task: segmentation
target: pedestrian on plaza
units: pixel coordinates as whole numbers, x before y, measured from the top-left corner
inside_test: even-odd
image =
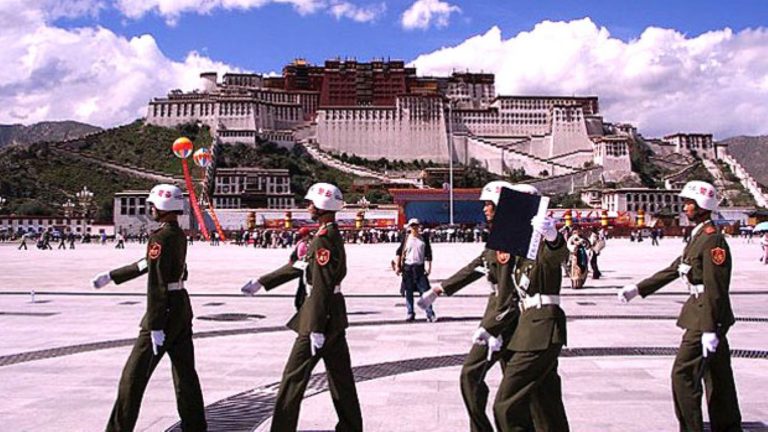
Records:
[[[573,289],[578,289],[583,287],[587,279],[589,270],[588,265],[592,248],[590,242],[582,234],[581,229],[574,229],[567,241],[567,249],[570,253],[568,257],[568,264],[569,274],[571,281],[571,285]]]
[[[116,244],[115,249],[125,249],[125,239],[122,233],[118,232],[116,235]]]
[[[768,233],[765,233],[762,237],[760,243],[763,250],[763,257],[762,255],[761,261],[766,265],[768,265]]]
[[[589,242],[593,245],[591,250],[590,265],[592,271],[593,279],[599,279],[602,274],[598,267],[598,257],[606,245],[605,231],[602,229],[594,229],[590,235]]]
[[[421,227],[418,219],[411,218],[406,225],[409,232],[396,250],[395,273],[402,276],[401,289],[405,294],[407,311],[406,322],[415,322],[414,299],[414,292],[418,292],[421,298],[430,288],[428,279],[432,265],[432,250],[429,238],[420,232]],[[436,322],[437,318],[431,305],[426,308],[427,322]]]
[[[652,246],[659,246],[659,240],[658,242],[659,233],[657,229],[651,229],[651,233],[650,234],[652,242]]]
[[[338,419],[335,431],[362,431],[363,424],[346,337],[348,322],[344,297],[341,291],[341,285],[347,270],[344,243],[335,220],[336,212],[342,209],[344,203],[341,191],[336,186],[326,183],[316,183],[310,187],[305,198],[308,202],[308,211],[313,220],[318,222],[320,227],[308,249],[304,260],[288,264],[255,280],[248,281],[240,290],[247,295],[253,295],[262,288],[270,290],[298,277],[305,277],[309,293],[303,305],[288,323],[288,327],[298,333],[285,368],[275,403],[271,431],[276,432],[296,431],[301,402],[312,372],[321,358],[324,362],[331,395]]]
[[[310,229],[306,227],[302,227],[298,232],[299,239],[291,254],[290,260],[291,264],[304,261],[307,254],[311,238],[311,233]],[[294,300],[294,306],[297,311],[302,307],[307,295],[306,285],[303,277],[298,277],[299,281]]]
[[[50,245],[51,237],[51,229],[49,228],[50,229],[44,231],[41,238],[41,249],[46,250],[53,250],[52,246]]]
[[[21,250],[23,248],[24,250],[28,250],[27,244],[28,234],[29,233],[23,232],[21,235],[21,240],[17,250]]]
[[[619,293],[619,300],[625,303],[637,296],[647,297],[671,282],[680,279],[687,285],[690,294],[680,313],[677,325],[685,330],[674,364],[672,374],[672,385],[675,410],[681,431],[704,431],[701,406],[702,392],[701,378],[706,388],[707,404],[712,431],[741,431],[741,418],[733,375],[727,332],[735,321],[729,296],[732,267],[732,257],[726,239],[717,229],[711,219],[712,212],[716,209],[718,201],[716,190],[711,184],[701,181],[691,181],[686,184],[679,195],[683,200],[683,209],[688,219],[696,224],[691,234],[691,239],[680,256],[666,268],[636,284],[625,286]]]
[[[462,397],[470,419],[470,431],[475,432],[493,432],[493,427],[486,414],[486,408],[489,392],[485,379],[487,372],[494,363],[499,362],[502,371],[508,370],[507,361],[512,354],[508,344],[516,332],[520,313],[518,288],[525,278],[536,278],[540,269],[530,273],[532,266],[516,266],[526,260],[486,248],[480,255],[463,268],[434,288],[417,303],[423,309],[432,304],[438,296],[443,294],[451,296],[473,282],[485,277],[490,285],[491,292],[479,327],[472,336],[472,347],[462,366],[460,381]],[[483,210],[488,224],[492,225],[502,188],[507,188],[525,193],[539,194],[531,185],[513,185],[504,181],[494,181],[485,185],[479,199],[484,202]],[[552,403],[542,394],[532,391],[515,421],[525,426],[519,429],[499,428],[499,431],[530,430],[531,420],[528,409],[528,402],[539,412],[541,403]],[[549,236],[558,236],[552,218],[539,219],[534,217],[532,224],[536,233],[547,232]],[[495,411],[497,425],[508,423],[507,412]],[[546,262],[555,262],[556,274],[560,276],[560,263],[566,258],[564,254]],[[536,430],[551,431],[545,425],[536,423]],[[540,422],[544,417],[533,416]],[[524,272],[530,272],[524,278]]]
[[[100,242],[102,246],[105,245],[106,245],[107,237],[106,233],[105,231],[101,231],[100,234]]]
[[[631,242],[634,242],[635,240],[635,231],[633,230],[631,230],[629,234],[629,238]]]
[[[141,329],[122,373],[117,398],[107,426],[106,431],[132,431],[135,426],[144,392],[151,376],[163,355],[167,352],[171,359],[178,411],[181,418],[181,430],[186,431],[207,431],[202,393],[195,366],[194,349],[192,335],[192,310],[188,294],[183,285],[187,277],[186,258],[187,245],[184,233],[178,223],[178,215],[183,214],[184,198],[181,190],[174,185],[160,184],[152,189],[147,200],[151,217],[162,225],[149,236],[146,257],[135,263],[115,270],[97,275],[92,281],[94,288],[100,288],[113,281],[118,285],[144,274],[148,274],[147,310],[141,323]]]
[[[74,250],[75,248],[75,243],[76,237],[74,233],[75,232],[70,231],[67,237],[68,239],[69,244],[69,248],[70,250]]]
[[[64,233],[61,233],[59,237],[59,243],[57,247],[57,250],[64,249],[66,250],[66,237]]]

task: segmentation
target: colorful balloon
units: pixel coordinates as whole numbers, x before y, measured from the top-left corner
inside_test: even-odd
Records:
[[[189,157],[193,149],[193,145],[192,141],[185,137],[180,137],[173,142],[172,149],[176,156],[183,159]]]
[[[205,168],[211,164],[212,160],[212,155],[210,151],[206,148],[201,148],[195,151],[193,155],[193,159],[194,163],[200,167]]]

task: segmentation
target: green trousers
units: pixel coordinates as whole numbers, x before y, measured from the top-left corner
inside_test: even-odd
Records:
[[[144,391],[154,370],[166,351],[172,361],[172,371],[177,403],[177,409],[181,419],[182,430],[186,432],[205,432],[207,428],[204,411],[204,404],[199,380],[195,368],[194,351],[191,328],[185,327],[175,334],[166,334],[166,340],[158,355],[154,355],[149,331],[141,330],[123,370],[119,385],[117,398],[106,428],[108,432],[133,431],[137,420]]]
[[[498,362],[503,374],[506,364],[503,354],[498,353],[493,356],[491,361],[487,361],[487,346],[474,344],[465,360],[461,370],[460,379],[461,394],[470,419],[470,432],[493,432],[493,427],[486,414],[486,407],[489,393],[489,389],[485,381],[486,375],[494,363]]]
[[[497,430],[501,432],[524,432],[529,430],[528,418],[529,412],[537,432],[569,432],[569,427],[562,399],[561,381],[557,372],[558,358],[563,345],[553,344],[547,350],[528,352],[514,352],[507,364],[502,381],[499,387],[494,405],[494,412]]]
[[[275,406],[271,428],[271,432],[293,432],[297,429],[300,407],[312,371],[322,357],[326,370],[330,393],[339,420],[335,428],[336,432],[358,432],[363,430],[362,416],[351,366],[349,350],[344,332],[332,335],[326,335],[325,345],[312,357],[309,335],[299,335],[296,339],[284,370]]]
[[[712,432],[734,432],[741,431],[741,417],[731,364],[729,344],[725,335],[721,335],[718,347],[715,353],[709,355],[706,362],[702,361],[701,331],[686,330],[682,338],[681,345],[675,360],[672,372],[672,385],[675,410],[680,426],[680,432],[703,432],[703,418],[701,406],[702,396],[702,385],[695,380],[701,375],[701,367],[705,368],[703,375],[707,404]]]

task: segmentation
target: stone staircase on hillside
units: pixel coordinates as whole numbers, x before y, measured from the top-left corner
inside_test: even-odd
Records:
[[[687,180],[689,173],[694,170],[700,165],[700,161],[695,161],[695,162],[677,171],[663,177],[662,179],[664,182],[666,189],[676,189],[681,187]]]
[[[296,145],[302,146],[312,158],[325,165],[343,172],[360,177],[374,178],[388,184],[393,184],[417,187],[422,189],[423,185],[419,179],[403,178],[393,177],[377,171],[364,167],[344,162],[321,150],[318,144],[305,141],[298,141]]]
[[[512,155],[516,158],[522,161],[527,161],[540,167],[539,172],[543,170],[549,171],[551,175],[560,175],[573,173],[581,170],[581,168],[573,167],[549,160],[544,159],[512,148],[512,146],[493,142],[472,134],[466,134],[469,141],[477,145],[486,147],[495,151],[501,151]],[[501,172],[496,174],[505,174]],[[506,165],[503,160],[502,163]]]
[[[725,190],[731,182],[728,181],[719,166],[713,161],[709,159],[702,159],[702,164],[713,177],[714,179],[714,184],[717,189],[721,191]]]
[[[768,193],[766,193],[762,187],[736,159],[725,151],[720,157],[723,162],[728,165],[736,177],[739,178],[741,184],[753,197],[757,205],[764,207],[768,207]]]
[[[130,164],[123,164],[101,158],[95,155],[67,146],[65,142],[60,143],[53,143],[49,146],[50,150],[56,153],[99,165],[105,168],[127,174],[136,177],[162,183],[183,184],[183,178],[174,177],[162,172],[146,169]]]

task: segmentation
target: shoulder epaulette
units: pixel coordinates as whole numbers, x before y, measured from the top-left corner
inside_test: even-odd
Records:
[[[709,225],[704,228],[704,233],[706,234],[710,234],[710,235],[718,232],[717,230],[714,226],[710,225]]]

